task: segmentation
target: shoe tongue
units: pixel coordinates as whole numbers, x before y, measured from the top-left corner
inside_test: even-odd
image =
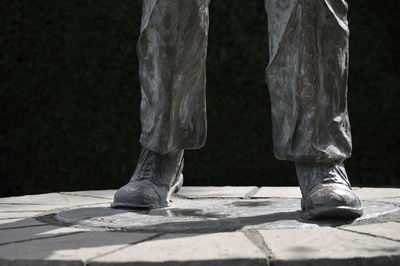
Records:
[[[174,154],[169,154],[161,155],[150,151],[145,150],[141,154],[137,167],[131,181],[145,180],[149,180],[158,186],[165,186],[169,187],[172,181],[176,176],[180,168],[180,163],[182,159],[182,153]]]

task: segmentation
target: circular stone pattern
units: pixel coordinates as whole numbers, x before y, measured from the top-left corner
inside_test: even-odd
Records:
[[[300,199],[269,198],[265,199],[187,199],[174,198],[169,208],[148,210],[144,209],[133,210],[125,209],[113,209],[107,204],[102,204],[73,208],[59,212],[55,217],[59,222],[93,228],[106,228],[127,231],[170,232],[226,231],[260,229],[303,228],[321,226],[336,226],[350,223],[354,224],[373,223],[377,217],[400,211],[399,207],[391,203],[363,201],[364,215],[354,221],[341,221],[329,220],[311,221],[303,218],[300,208]]]
[[[226,231],[260,229],[305,228],[321,226],[336,226],[350,223],[355,224],[374,223],[378,217],[400,211],[399,207],[391,203],[363,201],[364,216],[352,221],[344,221],[326,220],[312,221],[303,219],[299,199],[268,198],[263,199],[187,199],[173,198],[169,208],[146,210],[113,209],[107,204],[103,204],[79,207],[61,211],[55,217],[59,222],[93,228],[104,228],[127,231],[162,232],[191,232],[214,231]]]

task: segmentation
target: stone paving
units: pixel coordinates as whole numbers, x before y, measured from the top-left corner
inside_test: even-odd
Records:
[[[165,210],[139,211],[115,210],[108,207],[116,190],[65,192],[16,197],[0,198],[0,265],[154,265],[158,264],[173,265],[374,265],[400,265],[400,189],[388,188],[353,188],[363,202],[366,215],[350,223],[341,221],[306,221],[300,211],[300,190],[296,187],[183,187],[182,191],[173,197],[171,206]]]

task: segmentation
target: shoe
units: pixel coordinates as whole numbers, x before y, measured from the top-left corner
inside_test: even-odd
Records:
[[[114,208],[150,208],[148,209],[167,207],[171,195],[175,192],[179,191],[183,183],[183,177],[182,173],[183,167],[183,150],[162,155],[143,148],[140,155],[137,167],[129,183],[119,189],[114,196],[114,201],[110,206]]]
[[[363,212],[360,200],[352,190],[344,166],[342,162],[333,162],[329,163],[296,163],[296,170],[299,183],[302,194],[301,207],[305,214],[305,218],[312,219],[328,218],[347,219],[355,219],[362,216]]]

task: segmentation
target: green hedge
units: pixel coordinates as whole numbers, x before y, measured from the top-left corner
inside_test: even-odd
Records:
[[[140,23],[141,1],[105,0],[70,0],[66,1],[48,0],[35,1],[15,0],[1,1],[0,10],[0,152],[1,196],[72,190],[116,188],[124,184],[133,172],[140,147],[138,141],[140,131],[139,112],[140,98],[137,61],[135,52]],[[208,88],[207,92],[209,128],[207,145],[201,150],[186,152],[185,176],[187,185],[297,185],[293,163],[279,161],[273,158],[268,94],[264,80],[264,69],[268,61],[267,23],[262,1],[213,0],[210,7],[211,19],[208,61]],[[399,79],[397,65],[399,61],[398,44],[395,39],[399,31],[399,20],[395,17],[400,7],[397,0],[350,1],[351,56],[349,105],[354,147],[353,157],[346,162],[353,185],[364,186],[399,186],[399,127],[400,115]]]

